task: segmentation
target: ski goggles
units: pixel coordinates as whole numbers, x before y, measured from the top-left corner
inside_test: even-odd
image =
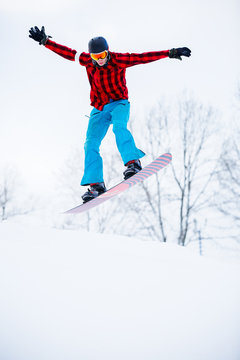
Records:
[[[96,61],[100,60],[101,59],[105,59],[107,57],[108,53],[108,51],[106,50],[100,53],[92,53],[90,54],[92,59]]]

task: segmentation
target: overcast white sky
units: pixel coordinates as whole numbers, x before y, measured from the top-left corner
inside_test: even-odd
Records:
[[[48,189],[53,183],[53,175],[76,147],[83,147],[87,122],[86,116],[91,110],[89,103],[89,85],[84,68],[60,57],[39,45],[28,37],[28,31],[31,26],[45,26],[47,34],[51,35],[55,41],[81,51],[87,51],[87,45],[90,38],[97,35],[106,37],[112,51],[127,52],[140,52],[186,46],[192,49],[192,57],[181,62],[173,59],[165,59],[146,65],[140,65],[127,70],[127,77],[132,113],[135,117],[147,112],[164,94],[169,98],[174,98],[183,90],[187,90],[202,101],[217,106],[227,113],[231,108],[237,83],[240,78],[240,71],[239,67],[240,51],[239,5],[237,0],[204,0],[200,1],[188,0],[149,0],[144,2],[125,0],[118,2],[106,0],[96,1],[69,0],[63,2],[42,0],[38,2],[24,0],[20,2],[16,0],[2,2],[0,6],[0,22],[1,60],[0,73],[1,93],[0,144],[0,166],[10,163],[16,166],[29,186],[38,190]]]

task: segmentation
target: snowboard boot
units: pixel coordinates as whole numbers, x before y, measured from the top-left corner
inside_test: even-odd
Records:
[[[106,188],[104,182],[100,182],[102,183],[98,183],[90,184],[90,188],[82,195],[83,203],[85,203],[95,198],[101,194],[105,192],[106,192]]]
[[[124,178],[126,180],[137,173],[141,170],[142,170],[142,168],[140,160],[132,160],[125,164],[126,167],[127,165],[127,169],[123,172]]]

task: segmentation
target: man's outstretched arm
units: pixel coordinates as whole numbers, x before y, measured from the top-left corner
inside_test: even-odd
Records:
[[[69,60],[74,61],[75,61],[75,58],[77,51],[62,45],[58,44],[55,42],[50,40],[51,36],[47,35],[46,35],[44,26],[42,26],[41,31],[37,26],[30,28],[29,33],[30,33],[29,37],[38,42],[39,42],[39,45],[43,45],[47,48],[51,50],[61,56]]]
[[[155,51],[142,53],[116,53],[116,57],[119,65],[123,67],[128,67],[140,64],[144,64],[148,63],[165,58],[169,57],[170,58],[175,58],[177,59],[182,60],[181,56],[185,56],[187,57],[191,56],[191,51],[188,47],[185,47],[181,48],[174,48],[170,50],[159,51]]]

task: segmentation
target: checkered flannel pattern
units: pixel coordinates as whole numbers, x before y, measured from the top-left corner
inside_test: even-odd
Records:
[[[69,60],[73,61],[78,60],[81,65],[85,66],[90,84],[91,88],[90,97],[91,101],[91,105],[100,110],[103,110],[104,105],[108,104],[110,100],[128,99],[128,90],[126,84],[126,80],[125,76],[126,72],[126,68],[140,64],[144,64],[164,58],[169,57],[169,50],[161,51],[156,51],[141,53],[121,53],[109,52],[109,60],[106,66],[99,67],[93,64],[91,57],[89,53],[82,52],[79,57],[76,57],[77,51],[49,40],[48,40],[45,46],[59,55]]]

